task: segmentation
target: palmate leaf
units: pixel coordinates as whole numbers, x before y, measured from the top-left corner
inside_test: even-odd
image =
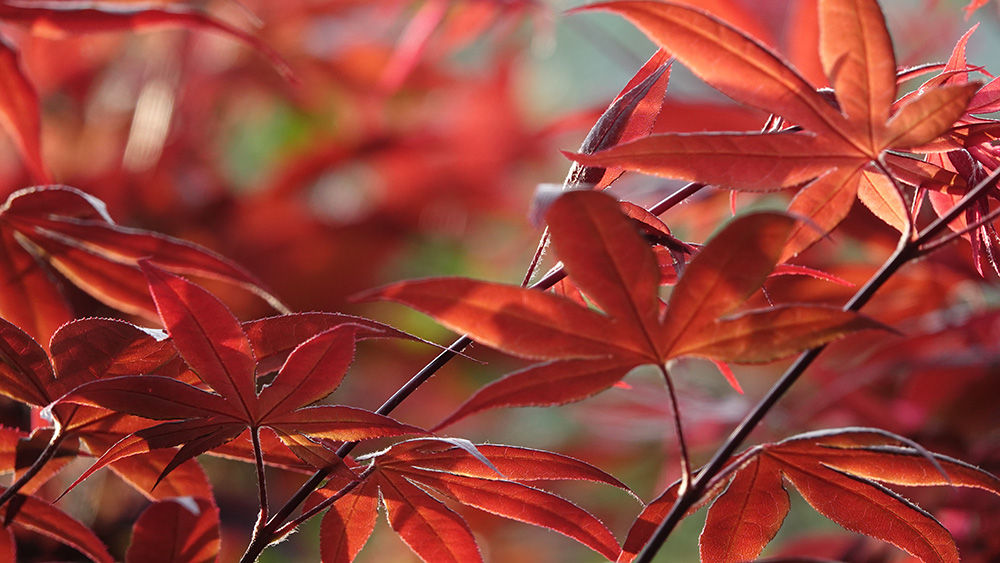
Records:
[[[973,83],[926,88],[891,113],[896,90],[895,59],[883,16],[875,0],[822,0],[819,4],[820,56],[826,76],[834,88],[839,110],[778,55],[742,31],[697,8],[668,2],[636,1],[610,2],[586,6],[580,10],[609,10],[627,18],[709,84],[737,101],[781,116],[806,130],[765,133],[656,134],[591,155],[570,155],[576,161],[589,166],[611,166],[743,190],[772,190],[809,182],[793,200],[788,210],[811,221],[797,227],[781,257],[789,258],[813,244],[843,220],[857,196],[863,172],[874,161],[880,161],[887,150],[902,150],[928,143],[949,129],[963,115],[979,84]],[[868,192],[897,189],[891,184],[870,184]],[[880,199],[893,202],[898,196],[885,192]],[[866,192],[866,200],[879,200]]]
[[[463,519],[427,491],[450,498],[462,504],[510,519],[554,530],[613,560],[621,550],[611,532],[592,515],[567,500],[523,483],[540,480],[584,480],[608,484],[629,491],[620,481],[588,464],[561,454],[511,446],[456,444],[453,439],[419,438],[399,443],[371,458],[373,471],[366,472],[366,479],[336,501],[320,525],[323,563],[347,563],[354,559],[372,532],[380,492],[392,527],[420,558],[427,562],[448,561],[482,561],[475,540]]]
[[[76,483],[113,461],[158,449],[182,446],[161,473],[161,478],[185,461],[230,442],[247,430],[256,434],[263,428],[271,428],[281,437],[290,438],[299,435],[343,441],[354,441],[423,431],[363,409],[343,406],[308,406],[335,391],[353,358],[357,330],[370,331],[372,327],[341,323],[304,341],[292,351],[270,384],[256,392],[256,362],[249,339],[238,320],[210,293],[145,261],[140,261],[162,320],[178,352],[208,390],[170,377],[151,375],[111,377],[85,383],[61,398],[60,403],[87,405],[166,422],[137,431],[118,441]],[[292,438],[286,445],[297,451],[307,443]],[[348,471],[341,463],[339,470]],[[306,463],[317,458],[309,456]]]
[[[756,559],[780,528],[790,508],[785,482],[791,483],[816,510],[845,528],[890,543],[925,562],[958,562],[958,553],[951,535],[934,517],[883,485],[926,486],[947,485],[980,488],[1000,495],[1000,479],[980,469],[950,458],[915,448],[911,442],[881,430],[862,428],[845,428],[804,434],[776,443],[757,446],[733,458],[702,502],[714,502],[710,507],[700,541],[701,560],[714,563],[739,562]],[[633,526],[619,562],[626,563],[632,560],[676,497],[676,483],[648,507]]]
[[[166,372],[174,371],[167,366],[178,357],[170,342],[158,341],[148,333],[125,322],[107,319],[82,319],[66,324],[57,331],[52,340],[51,364],[43,349],[23,332],[0,318],[0,356],[7,358],[0,367],[0,393],[27,404],[41,408],[77,385],[103,377],[124,373],[153,373],[166,368]],[[56,403],[45,408],[58,423],[59,435],[51,428],[39,428],[33,433],[32,442],[60,440],[59,452],[80,451],[71,444],[81,441],[92,454],[99,455],[124,436],[150,426],[149,421],[95,407]],[[211,487],[203,470],[194,462],[188,463],[165,479],[156,492],[149,490],[171,460],[164,451],[118,461],[110,469],[149,498],[192,495],[211,497]],[[35,478],[20,490],[28,493],[40,486],[66,464],[63,454],[58,452],[55,459],[43,460],[44,465]],[[18,446],[17,474],[38,462],[41,452],[40,445],[34,449]]]
[[[726,317],[757,291],[773,269],[796,223],[789,215],[761,212],[736,219],[706,245],[686,267],[662,315],[659,294],[660,273],[654,254],[612,198],[600,192],[578,191],[564,194],[551,207],[547,216],[553,245],[575,285],[599,307],[595,310],[558,295],[468,279],[436,279],[401,282],[360,296],[398,301],[429,314],[449,328],[466,333],[478,341],[517,356],[544,361],[507,376],[481,389],[439,427],[479,411],[502,406],[554,405],[582,399],[610,387],[638,365],[665,363],[668,359],[687,354],[734,362],[763,362],[787,356],[854,331],[879,326],[865,317],[822,306],[795,305],[745,312],[735,318]]]

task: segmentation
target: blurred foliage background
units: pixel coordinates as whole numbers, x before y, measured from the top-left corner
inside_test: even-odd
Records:
[[[575,2],[520,0],[213,0],[186,2],[259,37],[287,61],[298,83],[288,82],[259,54],[225,36],[192,29],[159,29],[128,33],[59,34],[0,20],[0,33],[19,48],[27,74],[40,94],[43,156],[56,180],[102,198],[119,224],[162,232],[207,246],[250,269],[295,310],[339,311],[368,316],[445,345],[452,336],[423,317],[393,305],[354,305],[350,295],[383,283],[420,276],[460,275],[519,283],[541,233],[526,220],[536,185],[561,182],[569,165],[558,150],[574,150],[601,112],[654,49],[628,24],[603,14],[566,15]],[[992,353],[970,360],[983,370],[947,398],[901,380],[908,367],[889,352],[900,340],[868,335],[839,344],[767,421],[757,437],[763,441],[829,425],[879,425],[992,470],[1000,469],[998,417],[994,402],[973,399],[997,392]],[[457,437],[555,450],[584,459],[621,478],[647,501],[678,475],[666,396],[651,374],[635,373],[624,387],[570,407],[487,412],[447,430]],[[942,303],[955,316],[985,314],[996,292],[976,274],[964,250],[943,252],[910,268],[871,307],[872,315],[909,326],[915,334],[938,334],[950,319],[922,316]],[[996,2],[963,19],[961,1],[883,1],[901,66],[946,59],[959,36],[979,21],[967,58],[988,68],[1000,50]],[[704,461],[785,364],[737,369],[747,394],[736,397],[708,363],[686,361],[674,366],[697,463]],[[675,66],[657,131],[758,130],[767,116],[735,105]],[[373,409],[437,352],[426,345],[362,343],[358,361],[332,400]],[[449,365],[396,412],[400,421],[431,426],[482,384],[522,365],[479,346],[470,352],[486,366],[462,359]],[[559,535],[465,511],[489,561],[553,562],[597,561],[594,554]],[[808,21],[810,0],[737,0],[763,40],[775,46],[819,85],[815,21]],[[113,478],[97,476],[61,502],[109,539],[114,553],[123,552],[130,524],[146,502]],[[836,245],[819,245],[802,259],[853,282],[862,282],[895,245],[892,233],[859,218],[840,229]],[[224,523],[224,560],[235,559],[243,549],[257,509],[252,466],[209,458],[204,462],[216,485]],[[858,561],[898,561],[900,553],[835,528],[800,502],[780,538],[793,538],[808,553],[853,553]],[[957,533],[969,562],[1000,524],[970,519],[960,508],[996,503],[973,492],[914,493]],[[729,193],[708,191],[664,216],[679,237],[701,243],[730,213]],[[622,538],[641,506],[623,494],[588,486],[559,489],[599,516]],[[780,279],[768,290],[773,294],[841,304],[853,290],[810,279]],[[36,182],[10,139],[0,135],[0,192],[6,195]],[[318,561],[316,522],[283,544],[268,550],[262,561]],[[410,561],[414,558],[383,522],[358,561]],[[652,203],[678,187],[662,179],[625,176],[613,190],[640,203]],[[696,560],[697,515],[672,538],[660,561]],[[254,297],[222,285],[211,286],[243,320],[274,313]],[[78,290],[73,295],[78,316],[115,315]],[[784,206],[789,193],[737,197],[737,206]],[[24,560],[74,557],[37,538]],[[281,500],[293,491],[302,477],[288,474],[271,492]],[[96,509],[86,501],[112,494],[122,502]],[[7,412],[8,424],[24,420],[28,413]],[[769,553],[795,548],[780,540]],[[883,364],[862,361],[886,356]]]

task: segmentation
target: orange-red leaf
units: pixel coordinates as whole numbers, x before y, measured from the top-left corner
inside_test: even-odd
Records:
[[[608,204],[607,198],[559,198],[551,207],[547,216],[554,247],[576,285],[615,321],[615,330],[631,342],[646,342],[645,346],[635,346],[642,353],[655,358],[656,350],[652,336],[658,329],[659,305],[658,290],[660,275],[656,260],[647,243],[640,238],[632,222],[624,219],[619,208]]]
[[[554,530],[587,546],[610,560],[616,559],[621,549],[612,533],[596,518],[574,504],[550,493],[518,483],[454,475],[447,472],[414,471],[406,473],[406,477],[451,497],[466,505],[507,518]]]
[[[833,307],[784,305],[762,310],[750,311],[732,318],[723,319],[683,336],[683,342],[675,352],[679,355],[702,355],[723,361],[742,363],[764,363],[808,349],[860,330],[883,327],[878,322]]]
[[[734,220],[710,240],[685,268],[685,272],[674,288],[669,300],[668,310],[658,344],[661,351],[670,351],[691,331],[695,331],[734,309],[756,292],[773,269],[788,236],[796,224],[796,220],[785,214],[767,212],[748,215]]]
[[[887,121],[896,91],[896,65],[892,44],[881,10],[876,2],[867,0],[819,0],[820,35],[819,48],[820,59],[841,109],[856,128],[851,134],[854,138],[873,154],[880,152],[883,146],[882,125]]]
[[[724,492],[713,504],[709,510],[704,528],[700,538],[700,553],[702,562],[735,563],[754,560],[778,532],[790,508],[789,496],[783,486],[781,474],[768,458],[755,458],[739,470]]]
[[[743,133],[717,132],[713,133],[668,133],[652,135],[610,148],[591,155],[566,153],[575,161],[590,166],[618,166],[644,173],[700,182],[739,190],[770,190],[797,185],[815,178],[838,166],[851,164],[859,159],[846,149],[824,155],[825,140],[808,133]]]
[[[430,315],[445,326],[457,332],[474,334],[481,343],[530,359],[555,359],[608,356],[615,350],[609,343],[609,337],[614,339],[614,326],[604,315],[583,308],[566,298],[503,284],[454,278],[406,281],[358,295],[358,299],[382,299],[400,302]]]
[[[957,549],[949,532],[929,514],[893,492],[869,480],[853,476],[848,473],[817,465],[811,468],[783,467],[782,472],[795,486],[809,504],[819,512],[849,530],[891,543],[926,562],[959,562]]]
[[[886,144],[896,149],[904,150],[931,142],[957,121],[966,111],[967,107],[981,85],[977,82],[962,84],[951,84],[925,90],[903,105],[898,110],[887,123]]]
[[[482,556],[467,524],[460,516],[404,478],[387,473],[379,476],[380,489],[390,525],[410,548],[416,554],[426,563],[471,563],[482,562]]]
[[[814,87],[770,49],[738,30],[695,8],[663,2],[643,1],[624,1],[593,4],[580,9],[613,11],[629,19],[655,42],[673,54],[703,80],[732,98],[768,112],[779,106],[784,117],[814,132],[823,132],[840,127],[839,113],[817,93]]]
[[[863,167],[838,169],[820,178],[800,191],[792,201],[788,212],[803,219],[792,232],[780,260],[783,262],[793,257],[824,237],[846,217],[855,201]]]
[[[454,412],[436,426],[435,431],[448,426],[474,413],[499,407],[559,405],[584,399],[610,387],[623,378],[637,364],[633,363],[624,364],[618,359],[603,360],[566,360],[537,364],[510,374],[480,389]]]
[[[322,563],[348,563],[352,562],[368,540],[375,527],[379,500],[377,479],[370,478],[333,503],[323,518],[320,527],[320,551]]]

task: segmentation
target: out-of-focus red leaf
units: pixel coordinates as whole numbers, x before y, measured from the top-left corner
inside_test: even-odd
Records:
[[[402,33],[397,46],[390,61],[386,64],[380,81],[382,88],[387,91],[393,91],[400,87],[406,78],[416,65],[423,53],[431,36],[444,19],[450,6],[446,0],[430,0],[422,5],[417,12],[410,20]]]
[[[216,561],[221,544],[218,508],[211,502],[203,498],[184,497],[152,503],[141,515],[135,523],[131,540],[125,558],[126,563],[210,563]]]
[[[26,331],[40,341],[46,343],[59,326],[71,320],[73,316],[62,292],[52,283],[51,274],[41,260],[24,249],[18,241],[16,234],[0,230],[0,316]]]
[[[53,1],[25,2],[13,2],[0,4],[0,20],[27,25],[33,33],[56,37],[73,34],[130,31],[139,31],[158,28],[183,28],[204,30],[223,34],[249,46],[264,56],[285,79],[295,83],[295,78],[289,66],[280,55],[260,39],[227,23],[182,5],[173,5],[165,7],[123,7],[119,4],[99,1],[78,4]]]
[[[26,433],[15,428],[4,427],[0,426],[0,471],[6,473],[15,469],[18,449],[18,446],[22,438],[27,437]]]
[[[12,137],[35,181],[42,184],[51,183],[52,178],[42,157],[40,114],[38,95],[34,86],[26,75],[20,61],[19,52],[4,38],[0,36],[0,122],[8,134]]]
[[[966,13],[966,18],[970,17],[972,13],[981,7],[985,6],[990,0],[971,0],[970,2],[964,9]]]
[[[79,551],[96,563],[114,563],[114,559],[100,539],[91,530],[50,503],[32,496],[17,494],[5,507],[7,514],[16,513],[13,521],[6,524],[25,528],[54,539]]]
[[[105,304],[153,320],[159,318],[149,296],[145,278],[138,266],[139,260],[146,259],[170,271],[217,279],[243,287],[262,298],[280,311],[288,310],[256,278],[232,262],[200,246],[152,232],[126,228],[113,223],[101,201],[78,190],[63,186],[21,189],[8,198],[0,213],[0,275],[5,287],[0,303],[0,314],[46,344],[57,327],[72,318],[69,304],[59,291],[58,276],[47,268],[52,268]]]
[[[17,561],[17,553],[13,530],[8,528],[0,532],[0,555],[2,555],[9,561]]]

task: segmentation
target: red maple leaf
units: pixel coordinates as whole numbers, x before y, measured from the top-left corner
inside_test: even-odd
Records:
[[[739,29],[699,9],[669,2],[627,1],[589,5],[580,10],[609,10],[623,15],[707,83],[736,100],[779,116],[799,127],[764,133],[669,133],[653,135],[591,155],[570,155],[576,161],[591,166],[617,166],[632,170],[741,190],[762,191],[805,184],[790,205],[789,211],[810,221],[795,228],[782,259],[793,256],[823,237],[844,219],[859,193],[859,185],[870,169],[892,173],[885,161],[886,151],[908,149],[928,143],[946,131],[965,111],[979,85],[975,83],[946,85],[926,89],[892,112],[896,89],[895,57],[882,14],[875,0],[821,0],[819,6],[820,58],[836,99],[836,106],[774,52]],[[870,207],[893,209],[892,214],[909,219],[905,203],[894,184],[878,184],[860,193]]]
[[[866,318],[830,307],[810,305],[785,305],[733,314],[736,309],[759,289],[775,265],[797,221],[781,213],[756,213],[738,218],[716,236],[690,261],[663,309],[659,294],[660,271],[652,250],[612,198],[600,192],[579,191],[566,193],[553,204],[547,216],[555,249],[574,283],[599,309],[590,308],[565,297],[502,284],[458,278],[406,281],[368,292],[360,298],[395,300],[427,313],[446,326],[512,355],[543,361],[486,386],[438,426],[444,426],[476,412],[502,406],[554,405],[582,399],[612,386],[636,366],[651,364],[662,367],[668,359],[689,354],[721,361],[756,363],[770,361],[829,341],[853,331],[879,326]]]
[[[360,408],[336,405],[313,405],[337,389],[353,358],[356,333],[369,327],[344,323],[318,334],[297,346],[268,385],[257,391],[257,363],[249,339],[237,319],[215,297],[197,285],[140,260],[161,317],[175,347],[206,388],[197,387],[174,378],[154,375],[111,377],[85,383],[61,398],[59,404],[80,404],[100,407],[145,418],[169,421],[134,432],[113,445],[77,482],[109,463],[152,450],[183,445],[163,471],[161,477],[186,460],[226,444],[248,430],[258,458],[262,454],[259,439],[261,429],[269,428],[305,462],[325,466],[337,463],[336,456],[314,440],[354,441],[385,436],[422,432],[422,430]]]

